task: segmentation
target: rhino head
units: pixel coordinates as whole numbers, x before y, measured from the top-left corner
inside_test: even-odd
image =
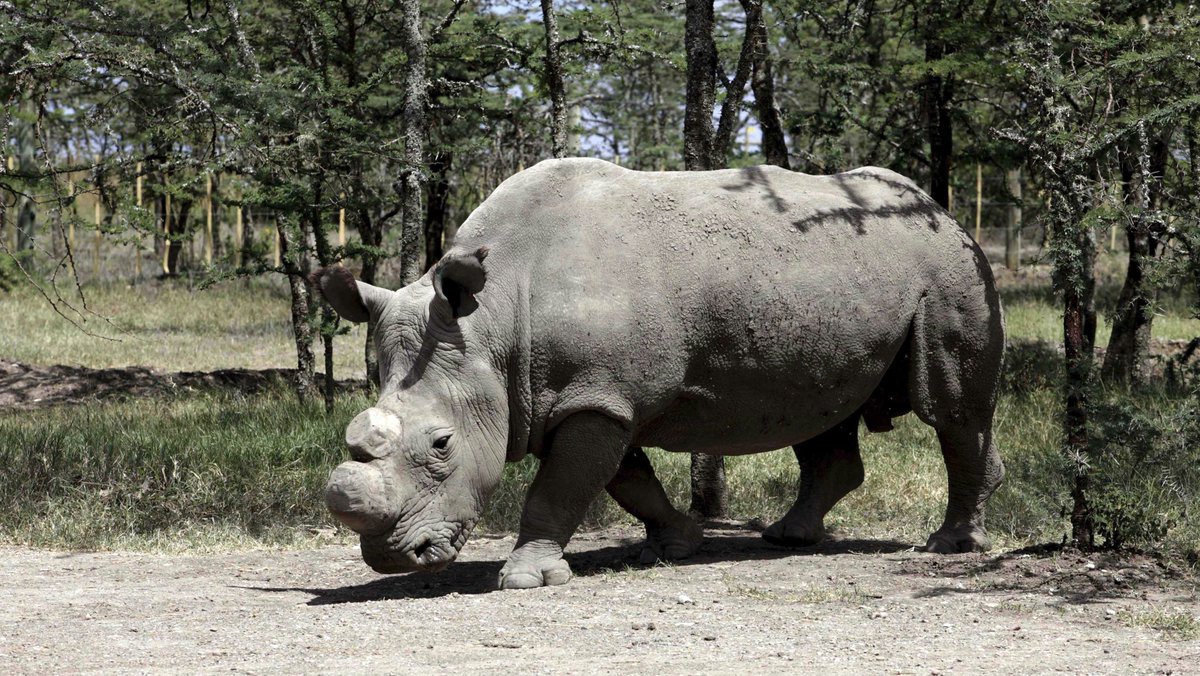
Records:
[[[508,441],[508,403],[505,384],[484,332],[471,327],[478,304],[474,296],[484,288],[486,247],[472,253],[446,257],[424,278],[394,293],[356,280],[344,268],[326,268],[313,274],[313,283],[339,315],[354,322],[375,320],[381,387],[378,403],[357,415],[347,427],[345,436],[351,459],[333,470],[326,489],[326,504],[343,524],[360,534],[362,557],[376,571],[386,573],[442,569],[454,560],[500,480]]]

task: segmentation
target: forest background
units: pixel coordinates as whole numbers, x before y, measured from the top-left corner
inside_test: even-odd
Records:
[[[0,355],[34,361],[189,370],[221,366],[203,353],[242,354],[286,328],[295,356],[291,396],[210,392],[0,416],[6,477],[0,495],[8,540],[92,546],[211,532],[261,538],[298,523],[326,529],[319,484],[340,453],[340,427],[369,394],[335,395],[334,378],[319,378],[317,342],[326,374],[334,374],[335,344],[374,378],[371,330],[349,332],[312,293],[305,276],[318,266],[345,264],[367,281],[395,287],[415,280],[452,243],[455,229],[505,177],[548,157],[594,156],[640,170],[700,170],[767,163],[821,175],[874,164],[911,176],[979,241],[995,264],[1004,294],[1010,337],[999,433],[1011,474],[991,517],[1013,545],[1063,535],[1077,546],[1162,545],[1195,561],[1200,543],[1200,409],[1199,405],[1200,171],[1195,163],[1200,103],[1200,11],[1193,2],[850,0],[520,3],[414,0],[101,2],[2,0],[0,4],[0,129],[7,151],[0,173],[0,314],[6,321]],[[884,491],[849,503],[836,519],[849,529],[920,528],[937,520],[932,496],[945,487],[922,431],[904,425],[876,449]],[[794,462],[773,458],[729,467],[729,492],[691,489],[692,509],[706,515],[778,512],[794,497]],[[510,527],[531,468],[514,467],[487,524]],[[674,495],[687,496],[690,484],[677,459],[658,457]],[[238,324],[279,306],[288,309],[283,322],[239,334]],[[700,458],[692,473],[722,477],[724,463]],[[618,517],[607,503],[593,511],[593,523]]]

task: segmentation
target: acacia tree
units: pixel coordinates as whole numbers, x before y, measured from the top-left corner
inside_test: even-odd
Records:
[[[1065,375],[1063,386],[1063,450],[1072,467],[1071,539],[1077,547],[1092,548],[1101,534],[1115,547],[1121,542],[1121,520],[1131,518],[1121,499],[1109,500],[1116,488],[1095,483],[1094,476],[1111,472],[1113,435],[1098,436],[1096,414],[1100,393],[1094,386],[1096,230],[1108,227],[1114,217],[1128,220],[1136,236],[1145,236],[1149,223],[1161,221],[1159,185],[1168,154],[1159,138],[1172,121],[1194,115],[1200,102],[1185,84],[1173,95],[1162,94],[1153,107],[1116,106],[1115,99],[1125,93],[1117,84],[1134,70],[1144,74],[1154,63],[1132,38],[1128,28],[1093,7],[1066,2],[1045,4],[1031,1],[1021,3],[1023,37],[1014,41],[1011,61],[1024,88],[1025,121],[1006,132],[1007,137],[1030,148],[1030,162],[1043,189],[1051,196],[1046,213],[1055,290],[1062,296]],[[1158,230],[1190,258],[1195,217],[1193,212],[1182,231]],[[1110,185],[1117,180],[1126,190],[1114,206]],[[1195,19],[1185,13],[1178,25],[1186,26]],[[1133,253],[1131,265],[1138,265],[1139,254]]]
[[[1104,42],[1096,47],[1106,60],[1103,70],[1104,83],[1114,91],[1113,126],[1121,138],[1114,151],[1122,203],[1118,212],[1120,228],[1124,231],[1129,256],[1121,291],[1112,315],[1112,331],[1100,374],[1107,380],[1139,387],[1145,385],[1157,290],[1153,277],[1163,255],[1186,242],[1182,229],[1171,223],[1182,215],[1182,223],[1191,222],[1190,213],[1195,213],[1186,183],[1171,175],[1195,170],[1191,154],[1186,164],[1176,158],[1173,149],[1184,150],[1188,142],[1188,129],[1196,115],[1195,93],[1200,84],[1189,47],[1200,40],[1200,18],[1194,10],[1176,6],[1163,7],[1152,17],[1145,14],[1151,7],[1123,7],[1124,13],[1106,12]],[[1182,189],[1172,190],[1172,182]]]

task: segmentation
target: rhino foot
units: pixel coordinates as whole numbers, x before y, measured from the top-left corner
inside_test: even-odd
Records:
[[[566,584],[572,577],[570,566],[562,557],[562,548],[556,545],[543,547],[531,542],[514,550],[499,574],[498,585],[499,589],[524,589]]]
[[[789,520],[785,517],[766,528],[762,534],[763,539],[774,545],[785,547],[804,547],[813,545],[825,539],[825,530],[822,523],[818,522],[815,525],[798,520]]]
[[[681,514],[676,524],[663,527],[646,527],[647,535],[645,545],[638,560],[643,564],[651,564],[661,561],[675,561],[688,558],[698,550],[703,541],[703,528],[692,519]]]
[[[957,527],[944,526],[929,536],[925,549],[928,552],[946,554],[988,551],[991,544],[983,529],[977,526],[969,525]]]

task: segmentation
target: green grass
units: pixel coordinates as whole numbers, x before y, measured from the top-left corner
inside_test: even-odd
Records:
[[[90,549],[201,549],[306,543],[313,540],[312,531],[335,526],[323,507],[322,490],[329,471],[344,458],[342,435],[347,420],[370,402],[362,395],[341,398],[332,416],[315,406],[301,404],[286,390],[248,397],[220,392],[0,414],[0,462],[9,470],[0,475],[0,540],[26,545]],[[946,499],[945,472],[932,430],[908,415],[889,434],[863,434],[866,485],[843,500],[828,517],[828,525],[845,535],[920,543],[940,522]],[[1005,395],[1000,402],[996,433],[1008,470],[1008,479],[989,504],[990,532],[999,547],[1010,548],[1060,539],[1069,527],[1061,512],[1068,498],[1064,467],[1057,449],[1056,403],[1052,392],[1027,396]],[[770,521],[784,513],[794,498],[798,467],[790,450],[727,459],[731,513]],[[510,531],[516,529],[525,492],[537,467],[533,458],[511,465],[480,526],[483,531]],[[689,493],[687,455],[650,450],[650,457],[673,502],[683,508]],[[595,527],[632,521],[605,495],[591,509],[585,525]],[[1195,524],[1181,523],[1169,534],[1174,540],[1198,542]]]
[[[10,543],[69,548],[202,548],[298,542],[308,538],[311,530],[332,525],[319,494],[329,471],[344,455],[342,433],[347,420],[369,403],[361,396],[343,397],[330,417],[317,405],[303,405],[289,392],[279,391],[249,397],[217,392],[179,397],[47,409],[0,415],[0,461],[7,470],[0,476],[0,535]]]
[[[287,289],[263,280],[227,282],[204,291],[189,289],[185,279],[145,280],[134,286],[116,283],[84,287],[88,312],[76,296],[63,293],[79,313],[63,307],[62,311],[87,331],[81,330],[58,314],[32,287],[23,284],[6,294],[0,293],[0,326],[21,328],[0,332],[0,357],[30,364],[65,364],[95,368],[145,366],[167,371],[202,371],[229,368],[294,368],[296,363]],[[362,347],[366,328],[356,324],[348,335],[335,338],[334,375],[339,379],[364,377]],[[323,362],[318,354],[318,371],[323,371]]]
[[[1158,609],[1148,611],[1122,611],[1117,614],[1117,618],[1124,624],[1131,627],[1144,627],[1161,632],[1168,639],[1180,641],[1189,641],[1200,638],[1200,618],[1187,612],[1171,612]]]
[[[1008,337],[1011,342],[1038,342],[1062,343],[1063,327],[1061,308],[1051,288],[1049,265],[1028,266],[1017,275],[1002,272],[999,280]],[[1153,336],[1156,341],[1187,340],[1200,336],[1200,320],[1195,313],[1195,299],[1193,293],[1185,288],[1159,294],[1153,324]],[[1111,333],[1112,317],[1123,279],[1124,258],[1109,255],[1101,256],[1097,269],[1096,301],[1098,320],[1096,341],[1099,346],[1107,345]]]

